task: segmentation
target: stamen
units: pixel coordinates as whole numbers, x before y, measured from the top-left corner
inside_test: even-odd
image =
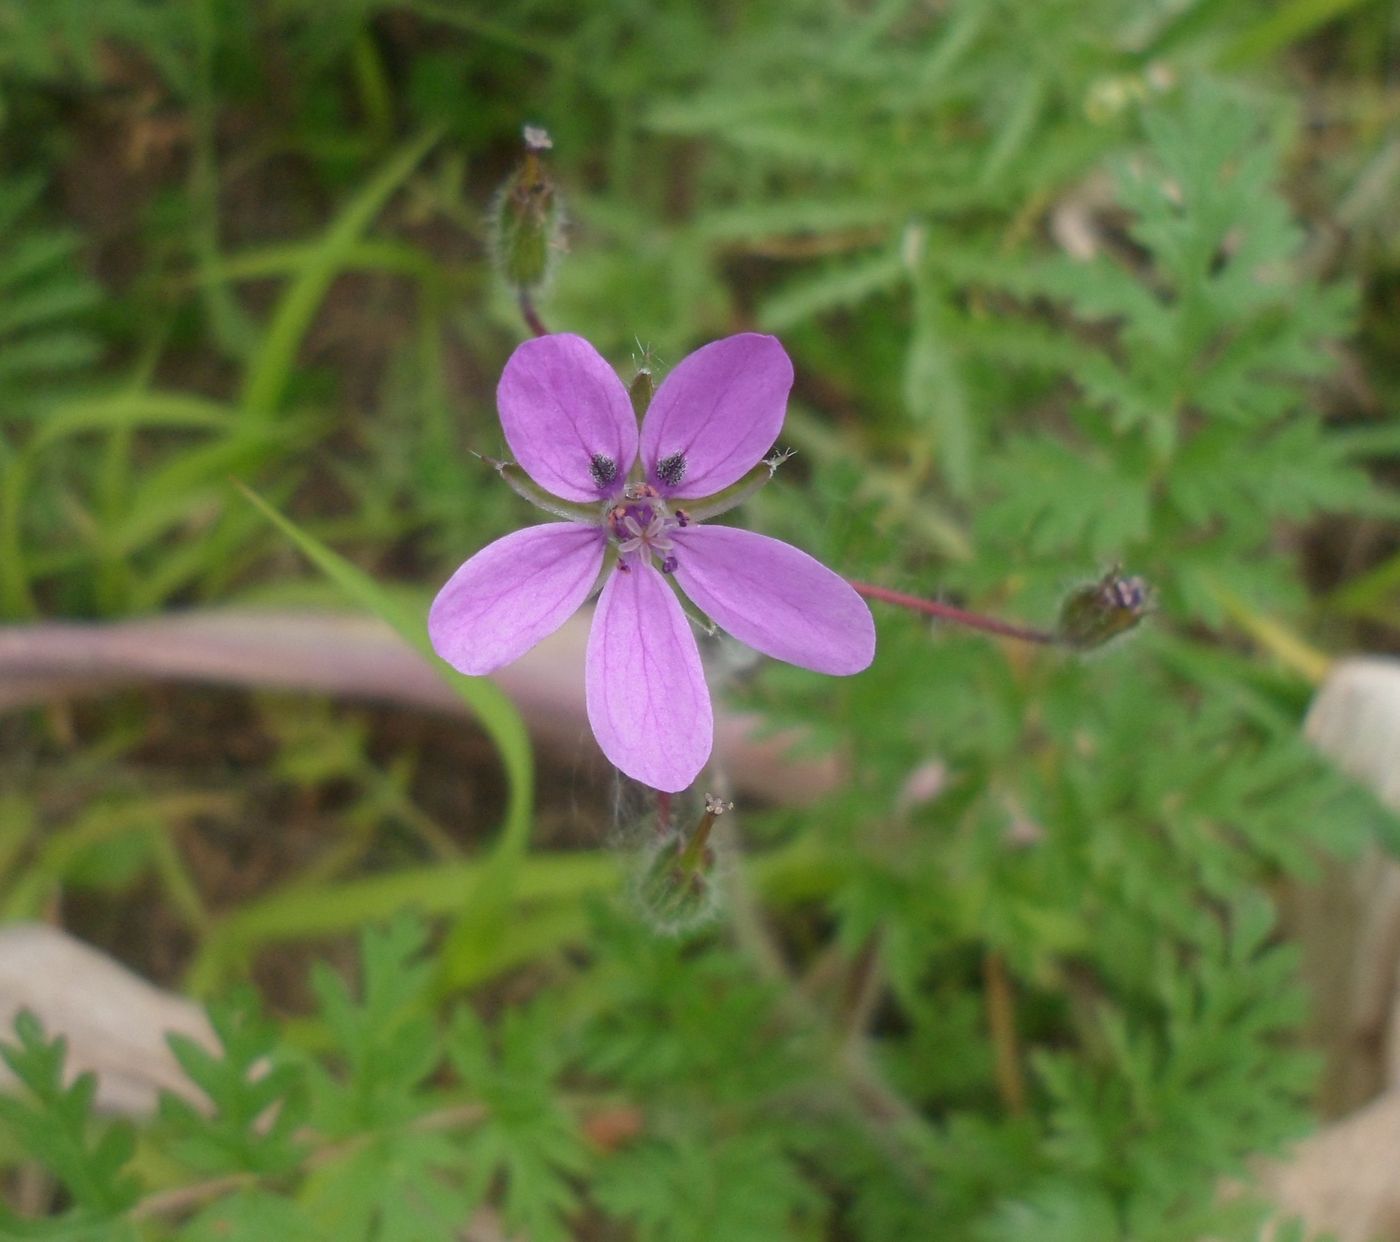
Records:
[[[629,484],[624,492],[625,502],[608,507],[606,523],[622,564],[637,557],[644,564],[650,564],[655,557],[663,573],[672,573],[677,565],[671,533],[679,524],[670,514],[654,488],[646,484]]]

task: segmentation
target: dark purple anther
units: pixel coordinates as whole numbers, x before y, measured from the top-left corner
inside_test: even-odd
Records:
[[[678,558],[674,555],[667,555],[662,562],[660,567],[662,574],[670,574],[674,572],[678,564]]]
[[[616,461],[602,454],[596,454],[591,457],[589,469],[591,477],[599,488],[605,488],[616,479],[618,471]]]
[[[662,458],[656,464],[656,476],[665,486],[674,487],[680,484],[686,473],[686,459],[683,453],[674,453]]]

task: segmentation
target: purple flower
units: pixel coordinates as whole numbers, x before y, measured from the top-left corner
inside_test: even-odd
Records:
[[[558,628],[601,585],[586,656],[586,703],[591,726],[606,757],[627,775],[656,789],[675,792],[688,788],[710,756],[713,728],[711,705],[691,624],[664,575],[672,576],[691,602],[737,639],[773,657],[823,673],[852,675],[874,658],[874,626],[866,604],[842,578],[787,543],[740,529],[699,524],[743,499],[771,476],[780,458],[763,459],[779,433],[793,376],[791,362],[775,337],[743,333],[707,345],[682,360],[658,388],[639,431],[627,390],[607,362],[581,337],[560,333],[523,342],[508,361],[496,394],[503,430],[520,468],[496,464],[517,491],[566,521],[528,527],[493,542],[460,567],[433,601],[429,634],[439,656],[464,674],[483,675],[511,662]]]

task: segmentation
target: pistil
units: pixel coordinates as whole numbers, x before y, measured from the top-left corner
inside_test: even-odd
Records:
[[[646,484],[634,484],[625,489],[623,502],[612,506],[607,513],[607,530],[617,546],[621,566],[625,568],[631,560],[641,555],[658,558],[662,573],[672,573],[678,564],[670,532],[684,524],[671,514],[654,488]]]

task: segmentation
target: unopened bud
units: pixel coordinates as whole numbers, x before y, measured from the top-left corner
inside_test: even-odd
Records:
[[[1083,586],[1071,593],[1062,606],[1056,633],[1060,640],[1069,646],[1081,650],[1094,649],[1135,627],[1147,613],[1149,605],[1147,584],[1141,577],[1123,575],[1120,567],[1114,567],[1096,583]]]
[[[561,250],[562,210],[559,196],[545,160],[545,152],[552,148],[552,141],[543,129],[527,125],[524,131],[525,156],[521,163],[497,195],[493,211],[496,262],[504,279],[516,292],[528,292],[540,287],[549,278],[555,255]]]

